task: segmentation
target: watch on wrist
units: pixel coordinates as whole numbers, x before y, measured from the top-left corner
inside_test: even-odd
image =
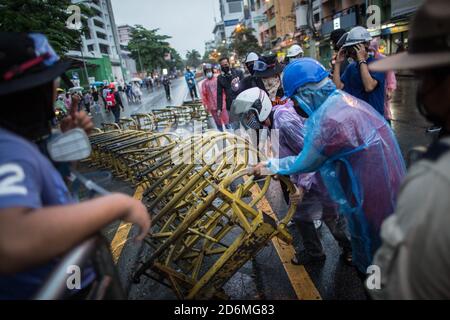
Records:
[[[367,66],[367,61],[365,60],[360,60],[358,63],[359,67],[361,64],[366,64]]]

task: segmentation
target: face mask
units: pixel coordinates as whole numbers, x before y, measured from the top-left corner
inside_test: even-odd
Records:
[[[242,115],[241,122],[246,129],[250,129],[257,130],[263,128],[262,124],[258,121],[256,114],[254,112],[250,112],[252,113],[249,113]]]
[[[208,79],[211,79],[213,77],[213,73],[211,72],[207,72],[206,75]]]
[[[254,66],[252,62],[251,64],[247,64],[246,66],[250,74],[253,75],[254,73]]]
[[[375,54],[373,51],[369,51],[368,54],[369,57],[374,58]]]
[[[222,67],[221,70],[226,74],[228,74],[230,71],[230,67],[228,66],[226,67]]]
[[[276,94],[279,87],[280,89],[281,83],[279,77],[274,77],[270,78],[263,78],[262,80],[265,88],[269,95],[269,97],[272,101],[273,100],[276,98]]]

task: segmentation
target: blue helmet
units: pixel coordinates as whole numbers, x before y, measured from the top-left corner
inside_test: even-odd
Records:
[[[325,78],[329,76],[329,72],[316,60],[311,58],[301,58],[291,63],[284,69],[283,78],[282,80],[283,84],[284,92],[287,97],[291,97],[295,94],[298,89],[308,83],[316,83],[321,81]]]

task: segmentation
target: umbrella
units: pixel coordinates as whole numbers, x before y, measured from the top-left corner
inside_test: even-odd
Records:
[[[140,82],[143,80],[137,77],[134,78],[133,79],[132,77],[131,82]]]
[[[104,85],[105,84],[101,81],[95,81],[97,82],[93,82],[89,85],[92,86],[99,87]]]

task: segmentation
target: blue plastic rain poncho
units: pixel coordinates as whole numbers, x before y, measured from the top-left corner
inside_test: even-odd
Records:
[[[282,158],[297,155],[301,152],[304,146],[304,142],[305,132],[304,127],[306,119],[297,114],[292,101],[289,98],[284,105],[279,105],[274,107],[273,124],[273,129],[278,130],[278,143],[272,142],[275,148],[274,153],[277,158]],[[297,211],[294,218],[295,220],[311,222],[322,218],[322,212],[321,205],[325,205],[328,208],[335,208],[332,212],[333,216],[337,216],[338,212],[337,207],[330,197],[318,171],[311,173],[299,173],[291,175],[291,181],[299,187],[305,190],[307,194],[302,201],[302,205],[297,207]],[[308,192],[312,190],[314,194],[312,197],[308,196]]]
[[[293,97],[297,102],[309,115],[305,125],[305,139],[303,151],[297,156],[269,160],[268,168],[276,174],[289,175],[295,173],[319,171],[331,197],[339,206],[339,210],[347,219],[352,239],[353,261],[360,271],[365,273],[372,260],[373,255],[380,244],[380,227],[385,218],[393,212],[397,194],[406,170],[403,158],[391,128],[379,113],[366,103],[337,89],[330,80],[325,79],[319,87],[302,86]]]

